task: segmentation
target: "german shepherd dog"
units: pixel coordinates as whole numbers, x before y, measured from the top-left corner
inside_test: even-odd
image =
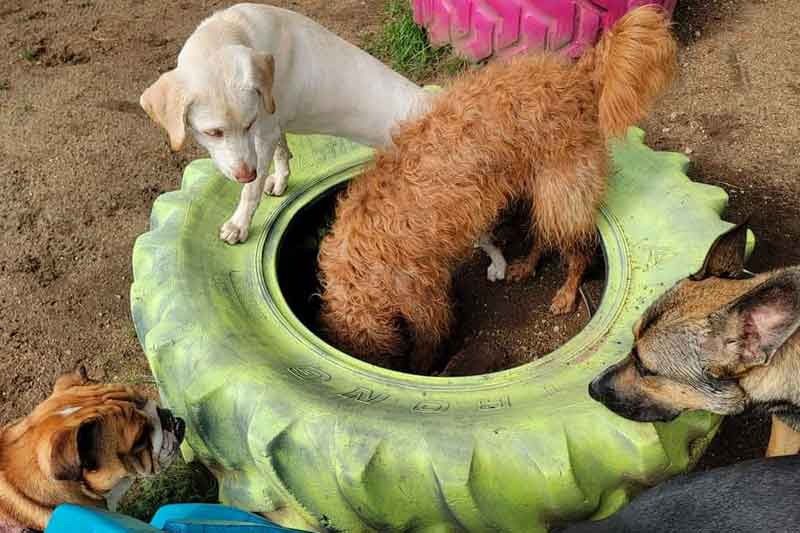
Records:
[[[670,421],[686,410],[705,410],[724,415],[740,413],[751,405],[772,414],[772,431],[766,456],[794,454],[800,450],[800,335],[796,335],[800,321],[800,266],[754,275],[744,270],[747,225],[740,224],[721,236],[713,243],[700,271],[678,283],[651,305],[634,327],[634,346],[626,359],[607,369],[589,384],[589,395],[616,413],[635,421]]]

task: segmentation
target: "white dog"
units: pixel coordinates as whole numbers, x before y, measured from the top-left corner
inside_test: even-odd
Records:
[[[230,244],[246,241],[251,217],[263,193],[281,195],[287,187],[289,151],[284,137],[285,132],[328,134],[344,137],[366,145],[379,146],[389,144],[392,125],[423,108],[429,94],[373,57],[300,14],[267,5],[239,4],[215,14],[201,23],[185,44],[178,57],[177,68],[164,74],[141,95],[140,103],[150,117],[167,131],[172,149],[179,151],[185,142],[187,123],[200,144],[207,149],[219,170],[228,178],[245,184],[236,212],[221,228],[220,237]],[[265,176],[274,155],[275,173]]]
[[[398,74],[370,55],[302,15],[268,5],[239,4],[214,14],[200,24],[182,47],[175,69],[164,74],[140,96],[140,104],[152,119],[167,131],[172,150],[180,150],[185,143],[187,125],[201,145],[206,148],[218,169],[228,178],[244,184],[239,203],[233,215],[221,227],[219,237],[231,245],[247,240],[250,221],[263,193],[279,196],[286,190],[290,155],[284,133],[330,134],[375,147],[391,143],[391,130],[396,123],[425,110],[430,93]],[[503,279],[506,263],[488,237],[477,244],[493,258],[488,274],[489,280]],[[275,165],[272,175],[266,175],[273,158]]]

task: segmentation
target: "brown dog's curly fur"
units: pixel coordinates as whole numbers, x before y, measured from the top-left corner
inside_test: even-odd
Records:
[[[664,15],[654,7],[643,7],[626,14],[576,65],[549,54],[519,57],[466,74],[434,101],[429,114],[400,126],[394,137],[394,147],[378,153],[373,168],[351,183],[337,203],[335,223],[321,245],[319,256],[320,279],[323,289],[322,322],[331,339],[341,348],[372,363],[423,373],[431,371],[437,349],[450,331],[452,319],[450,297],[452,273],[469,254],[476,239],[490,228],[499,213],[512,199],[529,198],[536,241],[529,256],[510,265],[507,277],[517,281],[532,275],[543,249],[560,249],[567,262],[569,276],[552,301],[551,311],[562,314],[573,309],[579,284],[595,244],[595,215],[605,191],[608,165],[607,138],[622,135],[628,126],[643,118],[655,98],[667,87],[675,72],[675,44]]]

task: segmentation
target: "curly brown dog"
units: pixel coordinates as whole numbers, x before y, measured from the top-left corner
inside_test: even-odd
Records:
[[[605,192],[608,165],[607,138],[623,135],[628,126],[643,118],[656,97],[667,87],[675,72],[675,43],[661,10],[647,6],[630,12],[574,65],[552,54],[523,56],[464,75],[432,103],[431,111],[421,118],[404,124],[394,133],[394,147],[378,153],[373,168],[351,183],[337,203],[335,224],[320,246],[319,266],[322,289],[321,321],[332,342],[357,357],[392,368],[430,373],[438,346],[450,332],[452,317],[450,297],[452,273],[468,257],[478,236],[490,229],[500,211],[514,198],[529,199],[536,239],[529,255],[509,266],[509,279],[519,281],[532,276],[543,250],[559,249],[567,262],[568,277],[552,301],[551,312],[565,313],[573,309],[581,279],[596,244],[595,215]]]

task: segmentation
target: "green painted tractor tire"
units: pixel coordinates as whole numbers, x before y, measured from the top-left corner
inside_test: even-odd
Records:
[[[582,331],[556,351],[523,366],[487,375],[447,378],[410,375],[375,367],[342,353],[315,336],[292,312],[278,282],[277,263],[286,233],[296,216],[335,186],[360,173],[373,151],[341,139],[321,136],[289,136],[293,157],[289,191],[282,197],[264,197],[247,242],[233,247],[218,239],[218,228],[235,208],[241,187],[223,178],[208,159],[194,162],[186,168],[181,190],[160,195],[152,209],[151,229],[135,242],[132,310],[138,335],[167,404],[187,421],[187,453],[208,465],[219,478],[221,501],[247,510],[267,512],[279,509],[323,527],[346,532],[545,531],[550,524],[611,514],[639,490],[693,466],[719,426],[720,418],[705,412],[686,413],[671,423],[637,423],[622,419],[588,397],[587,384],[600,370],[626,356],[632,343],[632,325],[649,303],[677,280],[698,269],[711,242],[730,226],[719,218],[728,201],[723,189],[691,182],[684,172],[688,162],[682,154],[655,152],[643,145],[643,131],[631,128],[627,139],[611,146],[616,170],[597,222],[605,253],[607,280],[604,295],[595,315]]]

